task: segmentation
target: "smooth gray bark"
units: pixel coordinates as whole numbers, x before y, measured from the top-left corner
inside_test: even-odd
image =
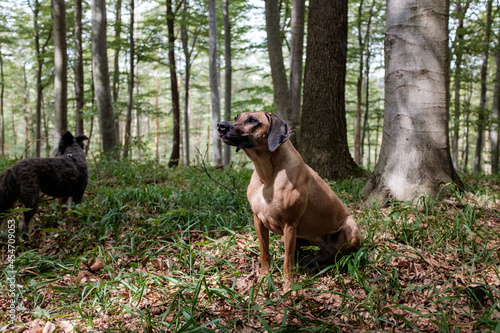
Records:
[[[114,112],[111,94],[107,53],[106,20],[106,4],[105,0],[91,0],[92,24],[92,57],[93,69],[94,87],[99,117],[99,122],[103,153],[115,158],[118,156],[112,153],[117,143],[115,132],[115,121]]]
[[[219,85],[220,87],[219,70],[217,52],[217,31],[216,8],[215,0],[208,0],[209,14],[208,13],[209,30],[209,66],[210,78],[211,94],[212,116],[212,129],[211,127],[212,134],[214,158],[214,165],[217,167],[223,166],[222,157],[221,143],[217,129],[217,123],[220,122],[220,98]]]
[[[67,53],[66,30],[66,11],[65,0],[52,0],[53,18],[54,42],[54,108],[55,112],[54,127],[54,144],[57,145],[63,133],[68,130],[67,109]]]
[[[452,164],[448,134],[449,81],[448,24],[449,1],[445,0],[426,0],[403,3],[397,0],[388,0],[387,5],[385,51],[385,105],[383,138],[380,155],[372,177],[363,190],[369,202],[378,201],[383,203],[387,197],[405,201],[418,200],[423,196],[435,196],[439,193],[441,184],[453,182],[462,185]]]

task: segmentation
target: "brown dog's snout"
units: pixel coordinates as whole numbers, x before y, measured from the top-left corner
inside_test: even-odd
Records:
[[[220,122],[217,124],[217,128],[220,134],[225,134],[230,130],[231,126],[232,125],[228,122],[224,121],[225,122]]]

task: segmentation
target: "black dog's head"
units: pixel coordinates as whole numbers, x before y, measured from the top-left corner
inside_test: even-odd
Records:
[[[220,122],[217,127],[222,141],[229,145],[237,147],[237,151],[240,149],[249,149],[261,146],[266,147],[271,152],[273,152],[290,137],[290,130],[286,122],[281,119],[277,115],[266,112],[247,112],[238,114],[233,122]]]
[[[63,134],[63,135],[59,142],[59,144],[56,152],[56,156],[60,156],[69,153],[73,153],[76,151],[83,150],[84,146],[83,141],[90,139],[84,135],[79,135],[75,137],[68,131]]]

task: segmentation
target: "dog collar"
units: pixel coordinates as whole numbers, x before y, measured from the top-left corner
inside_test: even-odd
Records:
[[[69,153],[65,155],[70,158],[74,164],[77,164],[77,162],[75,158],[74,159],[73,154]]]

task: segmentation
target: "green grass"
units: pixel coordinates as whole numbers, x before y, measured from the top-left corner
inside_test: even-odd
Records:
[[[19,314],[15,326],[7,326],[6,307],[8,299],[6,249],[1,247],[0,331],[19,331],[49,322],[62,326],[71,324],[75,332],[101,331],[110,332],[208,332],[212,331],[307,332],[401,331],[448,332],[500,331],[499,295],[500,229],[499,194],[500,178],[478,177],[467,179],[468,193],[452,192],[452,196],[442,201],[424,201],[419,207],[409,203],[393,203],[387,208],[361,209],[364,180],[356,179],[330,184],[342,201],[346,203],[363,229],[366,244],[360,251],[317,273],[299,273],[292,293],[283,294],[282,274],[283,250],[279,235],[271,237],[271,275],[259,281],[257,275],[259,250],[257,237],[251,225],[252,215],[244,194],[252,171],[235,168],[228,170],[209,169],[211,180],[203,170],[182,167],[172,170],[154,163],[134,164],[108,162],[90,166],[91,178],[84,201],[63,216],[54,201],[44,199],[34,221],[34,232],[30,240],[18,239],[16,259],[18,303],[28,310]],[[103,264],[96,268],[91,264],[97,260]],[[0,240],[4,244],[5,233]]]

